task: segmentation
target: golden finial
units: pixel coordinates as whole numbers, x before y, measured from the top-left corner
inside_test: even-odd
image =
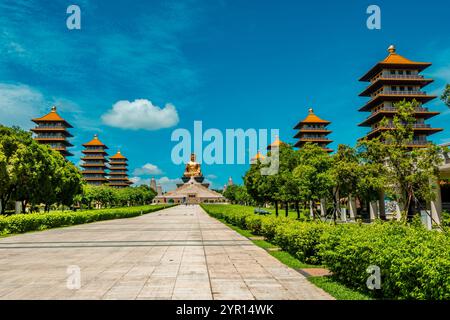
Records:
[[[309,113],[312,114],[313,114],[313,108],[309,108]]]
[[[98,139],[98,134],[94,134],[94,139]]]
[[[394,45],[390,45],[388,49],[388,51],[391,55],[392,54],[396,52],[396,49]]]
[[[56,106],[52,106],[51,111],[52,112],[56,112]]]

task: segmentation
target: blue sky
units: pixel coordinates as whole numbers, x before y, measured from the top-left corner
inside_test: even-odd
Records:
[[[169,139],[176,128],[193,129],[193,121],[202,119],[204,129],[215,128],[222,130],[235,128],[280,129],[281,141],[294,142],[294,125],[306,116],[308,108],[312,107],[319,116],[331,121],[333,149],[340,143],[354,145],[367,129],[356,126],[368,115],[357,111],[366,100],[357,96],[366,85],[357,80],[377,62],[385,58],[389,44],[395,44],[398,53],[412,60],[433,62],[433,66],[423,72],[436,80],[425,90],[438,95],[450,80],[450,40],[448,15],[450,3],[438,0],[422,1],[415,0],[375,1],[275,1],[271,0],[169,1],[76,1],[81,10],[81,30],[68,30],[66,24],[68,1],[0,1],[0,123],[31,128],[33,124],[28,120],[48,112],[52,104],[56,104],[61,115],[73,124],[74,163],[78,163],[83,143],[91,139],[96,132],[113,153],[119,148],[129,158],[130,174],[139,183],[146,183],[153,174],[168,190],[182,173],[183,165],[173,165],[170,155],[175,143]],[[231,175],[238,184],[248,165],[211,165],[203,167],[203,171],[215,188],[222,186]],[[428,122],[446,130],[430,138],[437,143],[450,142],[450,110],[437,98],[427,106],[443,113]],[[366,9],[371,3],[381,7],[381,30],[369,30],[366,26]]]

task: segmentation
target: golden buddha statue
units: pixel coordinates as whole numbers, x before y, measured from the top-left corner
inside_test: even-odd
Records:
[[[200,168],[200,164],[195,161],[196,159],[196,157],[194,153],[192,153],[190,159],[190,160],[186,165],[185,171],[183,176],[186,177],[198,177],[202,176],[201,170]]]

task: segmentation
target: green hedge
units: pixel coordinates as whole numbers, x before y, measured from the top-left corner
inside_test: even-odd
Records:
[[[408,226],[394,222],[379,222],[371,224],[351,224],[333,225],[321,222],[301,222],[293,219],[270,216],[260,216],[253,213],[253,209],[248,207],[225,205],[203,205],[204,209],[211,215],[248,230],[255,234],[263,235],[268,240],[290,253],[303,262],[313,264],[322,264],[329,268],[337,280],[349,286],[379,298],[400,299],[426,299],[435,300],[450,299],[450,234],[427,230],[420,226]],[[367,288],[366,282],[369,276],[366,270],[371,264],[380,267],[381,275],[381,289],[372,291]]]
[[[150,206],[126,207],[83,211],[73,212],[74,211],[60,212],[21,214],[17,214],[9,216],[0,216],[0,235],[14,234],[65,226],[73,225],[105,220],[133,217],[163,209],[170,206],[166,205],[152,205]]]

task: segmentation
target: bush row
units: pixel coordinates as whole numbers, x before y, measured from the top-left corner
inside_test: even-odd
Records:
[[[322,264],[331,270],[337,280],[349,286],[379,298],[398,299],[430,299],[435,300],[450,299],[450,237],[448,233],[426,230],[421,225],[412,226],[400,224],[396,222],[379,222],[371,224],[351,224],[333,225],[321,222],[302,222],[282,217],[254,215],[252,208],[240,206],[224,205],[203,205],[204,209],[212,216],[262,236],[305,263]],[[367,271],[368,266],[379,266],[381,274],[381,290],[368,290],[366,282],[370,275]]]
[[[64,212],[21,214],[17,214],[9,216],[0,216],[0,235],[14,234],[65,226],[87,223],[97,221],[133,217],[163,209],[169,205],[147,205],[149,206],[128,207],[93,210],[81,211],[76,212],[70,211]]]

